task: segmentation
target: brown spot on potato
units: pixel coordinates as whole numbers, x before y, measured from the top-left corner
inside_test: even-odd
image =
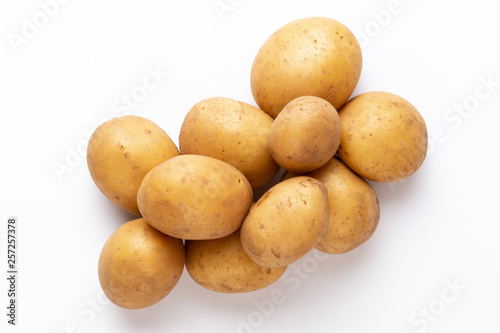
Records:
[[[272,254],[279,259],[280,257],[281,259],[281,254],[278,253],[273,250],[275,249],[271,249]]]

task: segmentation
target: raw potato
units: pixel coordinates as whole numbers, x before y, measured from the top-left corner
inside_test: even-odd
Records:
[[[280,169],[272,157],[269,150],[269,132],[274,119],[256,107],[233,99],[222,97],[213,97],[201,101],[194,105],[187,114],[180,130],[179,141],[180,150],[182,154],[195,154],[209,156],[231,164],[243,173],[253,188],[257,188],[270,181]]]
[[[212,240],[186,240],[186,268],[190,276],[200,285],[210,290],[223,293],[239,293],[255,291],[267,287],[276,281],[285,271],[287,267],[275,268],[266,268],[255,263],[245,252],[242,247],[240,239],[240,231],[239,230],[225,237]]]
[[[297,173],[308,172],[319,168],[328,162],[334,155],[339,147],[341,136],[341,129],[340,118],[334,107],[327,101],[321,98],[312,96],[301,96],[288,103],[275,119],[271,127],[269,135],[269,146],[272,156],[283,169]]]
[[[302,96],[316,96],[327,100],[338,110],[347,100],[355,89],[361,74],[362,66],[362,52],[359,44],[353,33],[343,24],[333,19],[322,17],[308,17],[291,22],[278,29],[262,46],[255,57],[251,71],[251,90],[257,105],[274,118],[293,99]]]
[[[213,239],[223,237],[230,234],[239,228],[252,203],[253,197],[252,188],[243,174],[231,165],[217,159],[200,155],[180,155],[169,160],[152,169],[145,177],[138,192],[138,203],[140,211],[147,222],[159,230],[171,236],[184,239]]]
[[[428,136],[425,121],[416,108],[406,100],[392,93],[375,91],[359,95],[350,100],[339,112],[342,126],[342,137],[340,146],[338,150],[338,155],[345,164],[359,175],[369,180],[380,182],[392,182],[401,180],[411,175],[422,165],[427,153]]]
[[[181,239],[173,238],[160,232],[149,225],[145,220],[141,218],[126,223],[119,227],[107,240],[101,252],[98,265],[98,274],[100,283],[105,294],[114,304],[127,309],[136,309],[148,307],[160,301],[172,290],[179,280],[183,271],[185,259],[184,247]]]
[[[324,184],[314,178],[299,176],[279,183],[274,186],[260,198],[250,211],[244,221],[241,228],[241,241],[243,248],[250,258],[260,265],[269,268],[284,267],[298,260],[315,247],[327,231],[328,223],[328,207],[327,190]]]
[[[377,196],[371,185],[353,172],[339,160],[333,157],[326,165],[308,175],[324,183],[328,190],[329,221],[328,230],[316,247],[320,251],[332,254],[340,254],[348,252],[358,247],[369,239],[374,233],[378,225],[380,214],[380,209]]]
[[[105,122],[96,129],[89,140],[87,151],[87,163],[90,174],[97,187],[106,197],[119,207],[126,211],[139,216],[140,214],[137,204],[137,192],[142,181],[146,174],[154,167],[174,156],[179,156],[179,151],[175,144],[167,134],[155,123],[142,117],[129,115],[115,118]]]

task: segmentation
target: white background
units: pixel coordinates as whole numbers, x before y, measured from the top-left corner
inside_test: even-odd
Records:
[[[1,127],[0,268],[6,273],[6,226],[9,215],[18,217],[18,327],[6,325],[7,281],[0,273],[1,332],[67,332],[369,332],[373,333],[458,332],[499,332],[500,290],[499,189],[498,156],[500,109],[500,26],[498,2],[488,0],[440,1],[421,0],[289,1],[202,0],[194,1],[61,1],[50,17],[44,14],[39,1],[2,1],[0,8],[0,93]],[[137,114],[155,121],[177,142],[180,126],[188,109],[202,98],[224,96],[254,104],[249,85],[251,63],[261,44],[277,29],[292,20],[307,16],[327,16],[341,21],[357,34],[363,46],[364,68],[355,94],[380,89],[402,95],[418,108],[427,122],[431,147],[423,167],[408,180],[393,184],[374,184],[381,204],[381,220],[375,235],[362,246],[349,254],[316,258],[314,252],[288,269],[286,275],[272,286],[253,293],[228,295],[208,291],[194,283],[186,272],[172,292],[156,306],[141,310],[123,310],[103,299],[97,276],[97,262],[102,245],[116,228],[133,217],[110,204],[91,181],[83,154],[88,136],[103,120],[123,114]],[[122,96],[138,91],[150,70],[160,70],[159,84],[131,107],[123,107]],[[226,11],[218,11],[213,4],[226,4]],[[35,31],[25,26],[36,22]],[[272,296],[282,295],[275,304]]]

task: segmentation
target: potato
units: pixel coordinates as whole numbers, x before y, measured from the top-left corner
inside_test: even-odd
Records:
[[[327,190],[324,184],[312,177],[299,176],[279,183],[274,186],[262,196],[252,208],[243,222],[241,229],[241,242],[244,250],[250,258],[260,265],[269,268],[284,267],[298,260],[315,247],[327,231],[328,223],[328,207]]]
[[[422,164],[426,156],[428,140],[426,125],[424,119],[416,108],[406,100],[399,96],[386,92],[374,91],[361,94],[353,98],[339,111],[342,127],[342,134],[341,143],[337,154],[345,164],[359,175],[369,180],[380,182],[392,182],[401,180],[413,174]]]
[[[270,116],[256,107],[233,99],[222,97],[213,97],[201,101],[194,105],[187,114],[182,125],[179,136],[179,146],[182,154],[195,154],[209,156],[231,164],[243,173],[253,188],[258,188],[272,179],[279,172],[279,167],[272,157],[269,150],[269,133],[273,120]]]
[[[327,100],[338,110],[347,100],[354,90],[360,78],[362,67],[362,52],[359,44],[353,33],[343,24],[333,19],[322,17],[307,17],[290,22],[279,29],[267,39],[258,52],[254,60],[251,70],[251,91],[258,106],[274,118],[292,100],[301,96],[316,96]]]
[[[245,252],[242,247],[240,239],[240,229],[235,232],[222,238],[210,240],[186,240],[186,268],[190,276],[200,285],[210,290],[223,293],[240,293],[254,291],[265,288],[275,282],[285,271],[287,267],[273,268],[266,268],[255,263]]]
[[[309,172],[318,168],[327,163],[334,155],[339,147],[341,136],[341,127],[339,115],[333,106],[327,101],[321,98],[312,96],[301,96],[288,103],[275,119],[271,127],[269,135],[269,148],[274,159],[284,169],[297,173]]]
[[[172,157],[179,155],[179,150],[169,136],[155,123],[142,117],[130,115],[114,118],[101,124],[93,133],[89,141],[87,151],[87,163],[90,174],[98,189],[110,200],[119,207],[128,212],[136,215],[140,215],[137,203],[137,192],[144,177],[152,168]]]
[[[119,227],[107,240],[100,254],[98,266],[98,274],[100,283],[105,294],[114,304],[127,309],[136,309],[148,307],[160,301],[172,290],[179,280],[183,272],[185,259],[184,246],[182,240],[171,237],[160,232],[149,225],[144,219],[140,218],[126,223]]]
[[[138,204],[140,212],[147,222],[159,230],[171,236],[184,239],[211,239],[223,237],[230,234],[239,228],[252,203],[253,197],[252,189],[248,181],[243,174],[231,165],[217,159],[200,155],[181,155],[168,160],[154,168],[146,175],[138,191]]]
[[[339,160],[335,157],[319,169],[309,173],[309,176],[314,178],[324,183],[328,191],[329,222],[327,232],[316,247],[317,250],[332,254],[340,254],[348,252],[358,247],[365,242],[372,236],[376,229],[379,221],[380,213],[379,201],[375,192],[371,185],[353,172]]]

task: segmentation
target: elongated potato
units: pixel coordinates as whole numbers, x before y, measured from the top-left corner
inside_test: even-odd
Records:
[[[264,185],[274,177],[279,170],[279,166],[274,160],[269,150],[269,131],[274,119],[258,108],[246,103],[223,97],[213,97],[201,101],[195,104],[186,115],[179,134],[179,145],[182,154],[195,154],[209,156],[223,161],[232,165],[243,173],[254,189]]]
[[[159,230],[171,236],[184,239],[213,239],[223,237],[230,234],[239,228],[252,203],[253,197],[252,187],[242,173],[229,164],[211,157],[196,155],[180,155],[168,160],[154,168],[146,175],[139,189],[137,201],[140,211],[146,221]]]
[[[374,233],[378,225],[380,214],[380,209],[377,196],[371,185],[353,172],[339,160],[333,157],[329,162],[319,169],[309,173],[309,176],[314,178],[324,183],[328,190],[329,221],[328,230],[316,247],[320,251],[333,254],[339,254],[348,252],[358,247],[369,239]]]
[[[324,17],[309,17],[296,20],[281,27],[267,39],[258,52],[254,60],[251,71],[251,90],[258,107],[275,118],[290,101],[301,96],[316,96],[324,99],[331,103],[337,110],[345,103],[355,89],[361,74],[362,66],[362,52],[359,44],[353,33],[343,24],[335,20]]]
[[[150,120],[142,117],[129,115],[115,118],[105,122],[96,128],[89,141],[87,151],[87,163],[90,174],[97,187],[108,199],[119,207],[128,212],[139,216],[140,214],[137,204],[137,194],[140,184],[147,173],[154,167],[174,156],[179,156],[179,151],[175,144],[167,134],[160,127]]]
[[[388,92],[373,91],[358,95],[345,104],[339,112],[342,128],[342,136],[340,146],[338,150],[338,155],[345,164],[359,175],[369,180],[380,182],[392,182],[401,180],[408,177],[418,170],[425,160],[427,150],[428,138],[426,125],[422,116],[416,108],[402,97]]]
[[[241,227],[241,241],[243,248],[250,258],[260,265],[269,268],[284,267],[298,260],[315,247],[327,231],[328,223],[328,206],[327,189],[323,183],[311,177],[298,176],[278,183],[265,193],[250,210]]]
[[[254,291],[267,287],[276,281],[285,271],[287,267],[273,268],[267,268],[259,265],[252,260],[244,251],[240,240],[240,229],[227,236],[218,239],[208,240],[186,240],[186,268],[190,276],[200,285],[210,290],[225,293],[238,293]]]
[[[181,276],[184,268],[185,254],[182,240],[170,237],[151,227],[145,220],[141,218],[126,223],[119,227],[107,240],[101,252],[98,265],[99,280],[105,294],[112,302],[121,307],[129,309],[136,309],[148,307],[160,301],[175,287]]]

